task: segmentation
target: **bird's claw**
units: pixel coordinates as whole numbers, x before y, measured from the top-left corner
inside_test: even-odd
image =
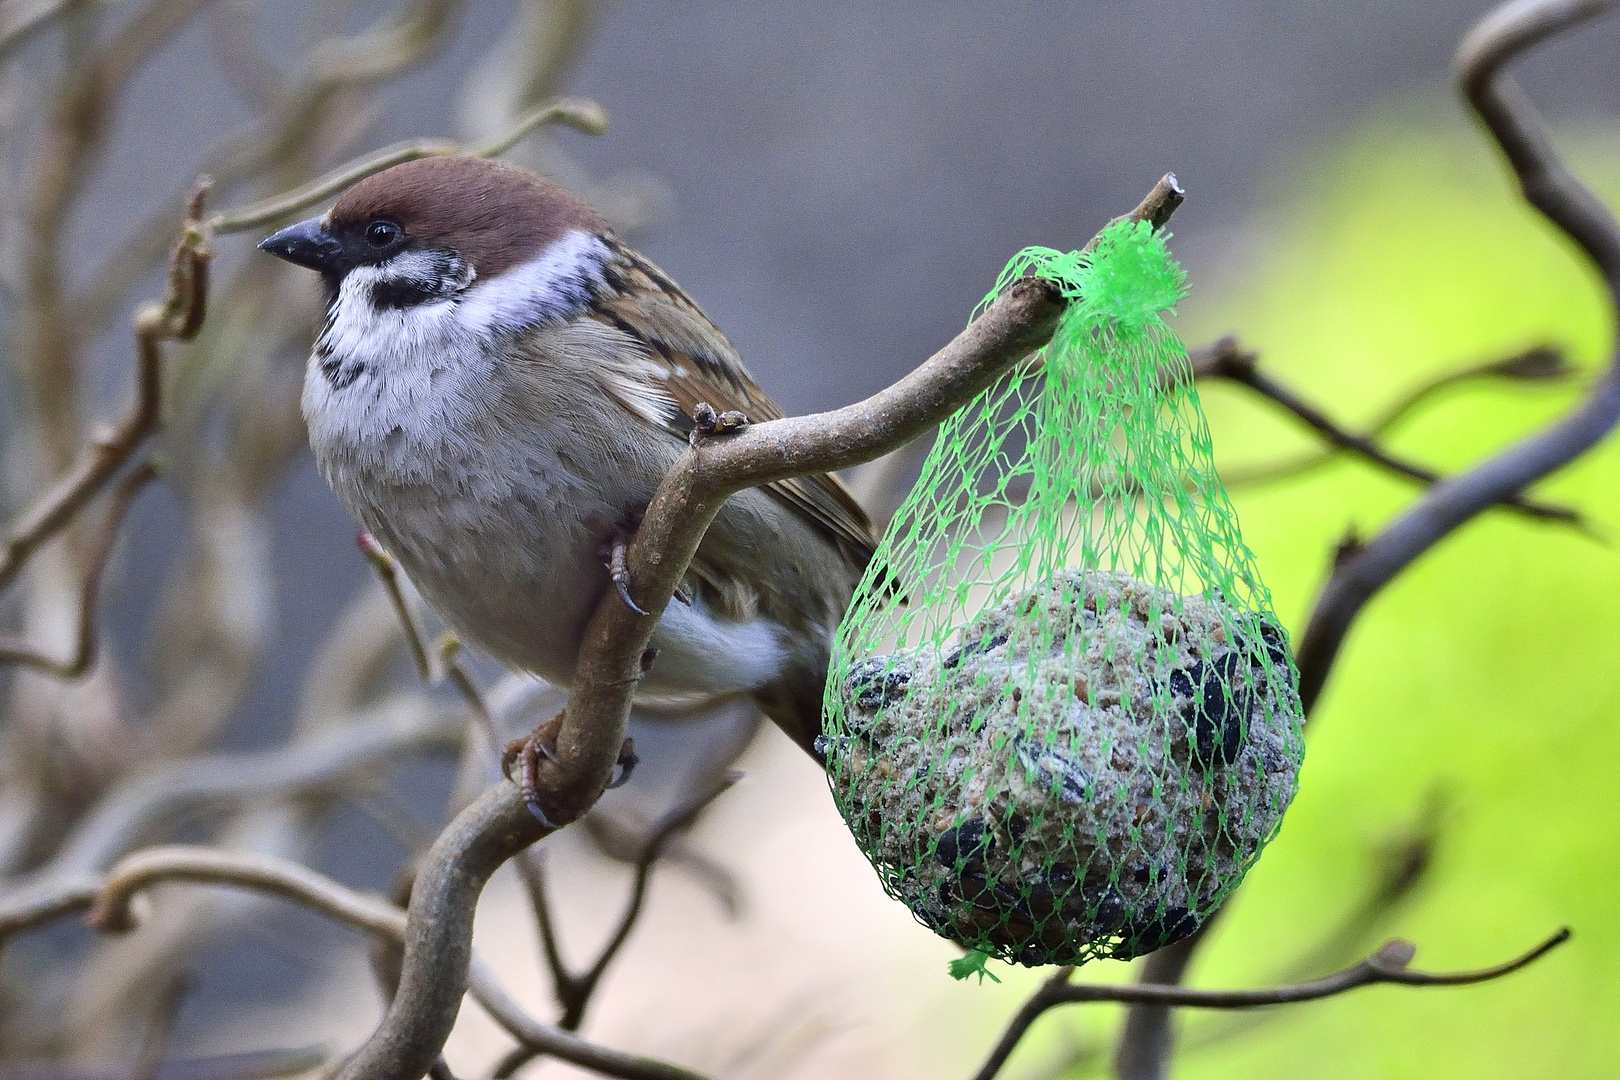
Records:
[[[501,772],[517,784],[527,809],[544,828],[555,831],[562,827],[550,819],[540,804],[538,794],[538,773],[540,759],[558,764],[554,744],[561,726],[561,713],[556,718],[538,727],[527,736],[508,743],[502,751]],[[618,788],[629,782],[639,761],[632,738],[626,737],[622,743],[612,778],[607,785],[608,789]],[[513,765],[518,766],[518,776],[512,777]]]
[[[629,782],[639,761],[639,757],[635,752],[633,738],[628,737],[623,741],[618,758],[615,764],[615,774],[607,785],[608,790],[620,787]]]
[[[553,832],[562,827],[550,819],[540,804],[538,796],[538,771],[541,758],[556,764],[557,759],[553,744],[560,726],[561,715],[538,727],[527,736],[508,743],[502,752],[501,769],[503,775],[515,780],[528,810],[542,826]],[[520,766],[517,778],[512,777],[513,764]]]
[[[622,601],[636,614],[644,616],[650,613],[638,605],[629,593],[630,576],[627,564],[627,546],[623,540],[616,540],[611,546],[609,554],[608,565],[610,579]]]

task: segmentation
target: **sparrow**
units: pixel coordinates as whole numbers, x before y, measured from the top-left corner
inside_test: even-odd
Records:
[[[318,468],[347,510],[397,559],[427,601],[457,633],[509,666],[569,688],[587,620],[610,587],[635,606],[621,552],[662,479],[695,432],[780,418],[784,413],[755,381],[724,334],[667,274],[616,236],[582,199],[513,164],[447,155],[400,164],[354,184],[325,215],[280,229],[258,247],[322,276],[326,313],[308,361],[301,404]],[[839,478],[817,474],[739,492],[722,507],[655,630],[637,698],[746,694],[799,745],[814,755],[832,635],[875,548],[869,518]],[[525,760],[526,793],[531,793],[534,746]]]

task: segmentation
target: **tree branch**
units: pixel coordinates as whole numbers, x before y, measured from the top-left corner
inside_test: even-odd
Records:
[[[1391,473],[1427,486],[1440,482],[1443,478],[1439,473],[1396,457],[1380,447],[1373,437],[1349,432],[1281,382],[1259,369],[1257,354],[1241,347],[1235,337],[1228,335],[1195,354],[1193,371],[1197,377],[1222,379],[1244,386],[1290,413],[1329,443]],[[1509,492],[1499,500],[1501,504],[1533,519],[1566,523],[1586,531],[1583,516],[1576,509],[1533,501],[1516,492]]]
[[[1350,627],[1371,598],[1425,552],[1485,510],[1568,464],[1603,440],[1620,421],[1620,352],[1615,352],[1580,404],[1558,421],[1457,476],[1432,485],[1416,503],[1365,545],[1340,551],[1295,649],[1301,700],[1308,719],[1313,714]],[[1620,227],[1607,209],[1557,158],[1541,121],[1517,83],[1501,74],[1504,66],[1537,42],[1620,5],[1620,0],[1513,0],[1487,15],[1462,41],[1452,65],[1460,90],[1478,114],[1518,178],[1525,198],[1587,253],[1607,284],[1611,311],[1620,310]],[[1150,1068],[1139,1075],[1156,1080],[1164,1075],[1170,1047],[1165,1017],[1158,1030],[1145,1024],[1134,1032],[1160,1049],[1141,1055]],[[1210,921],[1183,945],[1190,951],[1209,935]]]
[[[136,398],[124,420],[92,438],[71,470],[14,523],[0,550],[0,590],[10,585],[33,552],[82,510],[158,428],[161,422],[162,343],[192,339],[201,327],[206,310],[210,253],[202,221],[207,181],[199,181],[189,198],[183,230],[171,259],[167,294],[163,300],[143,306],[134,317],[137,352]]]
[[[642,912],[651,875],[672,838],[694,824],[699,814],[741,779],[742,773],[733,770],[720,777],[710,788],[664,814],[643,840],[633,863],[634,875],[629,899],[613,932],[590,967],[577,975],[569,971],[562,959],[540,866],[520,856],[518,864],[539,925],[544,955],[553,977],[555,995],[563,1013],[556,1025],[564,1031],[577,1031],[603,975],[626,943]],[[493,1073],[496,1080],[511,1076],[545,1049],[526,1042],[500,1062]]]
[[[76,678],[92,668],[98,653],[99,639],[96,609],[102,578],[111,558],[117,536],[125,516],[139,494],[158,474],[149,461],[132,471],[118,487],[106,514],[86,553],[87,568],[78,604],[76,644],[73,652],[66,660],[58,660],[39,650],[20,637],[0,636],[0,665],[12,664],[27,667],[61,679]]]
[[[1500,360],[1475,364],[1435,376],[1414,387],[1387,405],[1376,419],[1361,432],[1362,437],[1376,440],[1433,398],[1444,391],[1470,383],[1497,379],[1525,383],[1549,383],[1567,380],[1577,371],[1558,349],[1541,344]],[[1299,475],[1328,464],[1337,457],[1337,448],[1330,447],[1267,463],[1222,470],[1222,482],[1228,491]],[[1196,370],[1201,358],[1223,344],[1218,342],[1191,351]]]
[[[323,177],[293,190],[214,217],[208,223],[214,234],[225,234],[268,225],[319,203],[367,177],[395,165],[422,158],[458,154],[493,158],[507,152],[537,127],[557,122],[588,134],[605,134],[609,120],[601,106],[586,99],[564,98],[533,110],[518,120],[506,134],[481,146],[465,147],[443,140],[415,140],[397,144],[361,161],[346,164]]]
[[[1585,401],[1562,419],[1460,475],[1432,486],[1423,498],[1366,545],[1337,563],[1317,602],[1297,649],[1301,697],[1308,711],[1315,705],[1352,623],[1373,595],[1426,551],[1487,508],[1566,465],[1605,438],[1620,420],[1620,356],[1618,352],[1593,384]],[[1620,228],[1604,206],[1556,158],[1539,119],[1515,82],[1500,75],[1502,67],[1525,49],[1564,28],[1613,8],[1617,0],[1520,0],[1497,9],[1466,36],[1454,62],[1459,85],[1505,153],[1520,181],[1526,198],[1587,253],[1609,286],[1611,309],[1620,307]]]
[[[1062,969],[1022,1006],[974,1080],[989,1080],[997,1074],[1032,1023],[1049,1008],[1069,1003],[1116,1002],[1165,1008],[1246,1009],[1319,1000],[1363,987],[1385,983],[1420,987],[1465,985],[1498,979],[1522,969],[1570,939],[1571,933],[1566,927],[1523,954],[1500,965],[1472,971],[1435,973],[1416,971],[1408,967],[1417,950],[1413,943],[1392,939],[1368,957],[1336,973],[1310,981],[1266,989],[1242,990],[1204,990],[1154,983],[1072,985],[1067,981],[1072,969]]]
[[[124,859],[105,874],[62,887],[27,913],[0,908],[0,936],[18,929],[18,915],[25,914],[38,926],[47,911],[52,919],[89,908],[85,919],[94,929],[109,933],[127,933],[138,925],[130,906],[135,896],[157,884],[175,882],[228,886],[278,896],[363,932],[397,942],[407,938],[407,913],[380,897],[356,891],[295,862],[266,855],[190,845],[171,845],[145,849]],[[626,1080],[704,1080],[700,1075],[650,1059],[604,1048],[527,1017],[491,972],[469,953],[473,997],[491,1016],[521,1040],[533,1043],[559,1059]]]
[[[899,382],[858,404],[834,412],[759,424],[734,435],[697,441],[667,474],[645,515],[626,556],[631,582],[646,615],[636,613],[609,592],[588,623],[569,700],[556,741],[556,761],[543,764],[538,777],[548,811],[564,824],[580,818],[598,798],[611,776],[625,733],[629,707],[650,635],[714,515],[731,493],[776,479],[844,468],[899,446],[948,416],[1012,365],[1048,341],[1063,307],[1054,286],[1037,279],[1023,279],[1010,286],[956,339]],[[473,909],[487,879],[504,860],[550,833],[529,812],[516,788],[505,782],[492,788],[454,819],[427,855],[411,898],[411,922],[398,994],[379,1028],[338,1074],[339,1080],[417,1080],[437,1056],[448,1035],[467,981]],[[1180,196],[1179,188],[1166,179],[1136,212],[1149,220]]]

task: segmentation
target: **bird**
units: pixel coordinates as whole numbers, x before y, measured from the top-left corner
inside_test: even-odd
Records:
[[[759,386],[728,339],[671,277],[616,235],[586,202],[550,180],[513,164],[470,156],[438,156],[398,164],[355,183],[323,215],[285,227],[259,243],[260,250],[320,273],[325,313],[306,366],[301,405],[317,467],[346,509],[403,568],[421,594],[455,632],[507,666],[570,688],[586,622],[609,588],[638,610],[622,555],[654,493],[693,435],[781,418],[784,412]],[[870,518],[838,477],[822,473],[739,491],[719,511],[652,635],[637,698],[746,695],[798,745],[814,756],[832,637],[875,548]],[[551,750],[541,731],[507,753],[523,763],[523,788],[537,817],[533,770]]]

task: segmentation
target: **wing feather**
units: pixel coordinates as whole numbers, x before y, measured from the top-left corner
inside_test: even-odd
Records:
[[[591,305],[592,316],[639,343],[645,353],[645,362],[612,374],[604,383],[622,406],[664,427],[682,441],[693,431],[695,406],[706,403],[718,412],[739,411],[752,423],[783,418],[783,411],[752,379],[733,346],[678,285],[637,252],[615,241],[610,243],[612,257],[603,276],[608,287]],[[869,518],[843,482],[832,474],[820,474],[765,484],[766,491],[829,535],[851,560],[864,567],[875,547]]]

